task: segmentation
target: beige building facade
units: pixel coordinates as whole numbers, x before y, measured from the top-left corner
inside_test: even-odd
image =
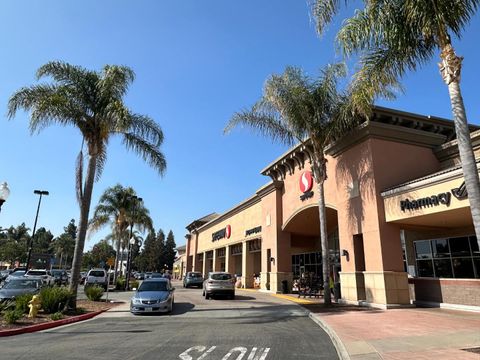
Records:
[[[341,301],[388,308],[415,302],[439,305],[480,306],[480,256],[463,181],[455,138],[454,126],[451,121],[377,107],[372,118],[327,149],[327,179],[324,185],[331,269],[335,282],[339,284]],[[238,275],[244,287],[251,288],[260,277],[260,289],[277,292],[294,289],[294,283],[305,276],[321,278],[322,274],[318,211],[318,192],[311,171],[311,148],[308,144],[295,146],[261,171],[272,180],[246,200],[223,214],[210,214],[187,225],[186,271],[228,271]],[[475,157],[480,159],[480,130],[471,126]]]

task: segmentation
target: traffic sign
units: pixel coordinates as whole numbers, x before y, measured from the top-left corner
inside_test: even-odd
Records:
[[[114,265],[115,260],[114,257],[111,257],[107,259],[107,263],[110,267]]]

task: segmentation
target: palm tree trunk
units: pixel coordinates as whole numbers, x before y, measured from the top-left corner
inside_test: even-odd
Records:
[[[80,207],[80,216],[78,234],[76,241],[72,266],[72,279],[69,290],[73,292],[72,306],[76,309],[76,300],[83,254],[84,246],[88,224],[88,219],[95,176],[96,165],[97,159],[96,155],[90,156],[85,182],[84,190]]]
[[[330,282],[329,250],[328,238],[326,224],[326,211],[324,189],[324,183],[327,177],[326,170],[326,160],[321,147],[314,143],[314,152],[312,168],[314,173],[314,177],[318,187],[319,198],[318,202],[320,234],[322,253],[322,267],[323,277],[324,299],[324,304],[329,305],[331,304]]]
[[[330,281],[329,250],[328,238],[326,224],[326,212],[324,192],[324,182],[323,180],[318,183],[319,201],[318,199],[319,212],[320,234],[322,253],[322,264],[323,276],[324,298],[324,304],[328,305],[331,304]]]
[[[117,239],[116,244],[116,255],[115,259],[114,276],[114,284],[116,284],[117,277],[118,273],[118,263],[119,259],[120,243],[120,239]]]
[[[63,263],[62,265],[63,257],[63,253],[61,253],[60,256],[60,268],[63,268]]]
[[[460,158],[472,217],[478,244],[480,249],[480,184],[479,177],[469,131],[466,113],[460,87],[461,58],[457,56],[451,44],[447,44],[442,50],[441,56],[442,62],[440,65],[443,78],[448,87],[454,120]]]

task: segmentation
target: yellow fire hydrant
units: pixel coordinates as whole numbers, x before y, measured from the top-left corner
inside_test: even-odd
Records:
[[[41,307],[41,300],[39,296],[37,295],[35,295],[31,298],[33,299],[29,301],[29,305],[28,305],[30,309],[28,317],[31,318],[33,318],[37,316],[38,311]]]

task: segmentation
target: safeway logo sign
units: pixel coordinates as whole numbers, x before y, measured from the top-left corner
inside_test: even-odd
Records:
[[[305,171],[301,176],[299,181],[300,189],[303,193],[309,192],[312,189],[313,185],[313,180],[312,173],[309,171]]]
[[[232,226],[228,225],[226,227],[226,237],[227,239],[230,238],[231,234],[231,227]]]

